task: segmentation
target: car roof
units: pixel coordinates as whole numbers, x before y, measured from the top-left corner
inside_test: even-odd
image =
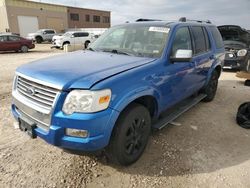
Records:
[[[120,26],[128,24],[131,25],[139,25],[152,26],[167,27],[165,26],[173,27],[178,25],[193,26],[216,26],[210,23],[199,22],[191,21],[181,22],[183,21],[141,21],[139,22],[134,22],[122,24]]]
[[[0,36],[19,36],[17,34],[9,33],[0,33]]]
[[[72,31],[72,33],[90,33],[87,31]]]

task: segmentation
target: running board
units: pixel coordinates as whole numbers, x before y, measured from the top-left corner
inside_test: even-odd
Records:
[[[157,129],[161,129],[170,123],[182,114],[187,111],[191,108],[197,104],[208,95],[203,94],[199,94],[199,95],[195,97],[191,97],[179,103],[165,113],[163,114],[167,114],[167,115],[158,120],[153,126],[153,128]]]

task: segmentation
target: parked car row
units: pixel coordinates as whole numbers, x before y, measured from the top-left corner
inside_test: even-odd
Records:
[[[87,31],[69,31],[65,33],[61,33],[57,34],[55,30],[51,29],[41,29],[34,33],[29,33],[26,39],[18,36],[17,34],[9,33],[4,34],[0,34],[0,51],[17,51],[26,52],[30,49],[34,48],[35,46],[32,41],[39,43],[46,41],[52,42],[53,47],[63,49],[65,45],[82,46],[82,48],[87,48],[89,44],[95,41],[95,39],[100,36]],[[226,52],[225,56],[225,60],[223,68],[227,69],[243,70],[250,65],[250,34],[249,30],[244,29],[239,26],[233,25],[223,25],[218,27],[223,39]]]

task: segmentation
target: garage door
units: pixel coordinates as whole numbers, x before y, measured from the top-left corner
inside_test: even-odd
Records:
[[[17,19],[18,17],[18,21],[19,31],[21,36],[26,37],[28,33],[33,33],[37,31],[39,27],[38,26],[38,21],[37,17],[33,16],[18,16]]]
[[[58,32],[62,32],[64,30],[63,19],[59,18],[55,18],[49,17],[47,19],[47,28],[56,30]]]

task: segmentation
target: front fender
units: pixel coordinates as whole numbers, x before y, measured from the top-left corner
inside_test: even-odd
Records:
[[[160,95],[159,93],[154,87],[150,86],[143,86],[132,90],[128,90],[128,92],[124,95],[120,97],[119,98],[115,104],[112,108],[113,108],[118,111],[121,112],[132,102],[137,99],[144,96],[149,96],[153,97],[156,101],[158,106],[160,99]]]

